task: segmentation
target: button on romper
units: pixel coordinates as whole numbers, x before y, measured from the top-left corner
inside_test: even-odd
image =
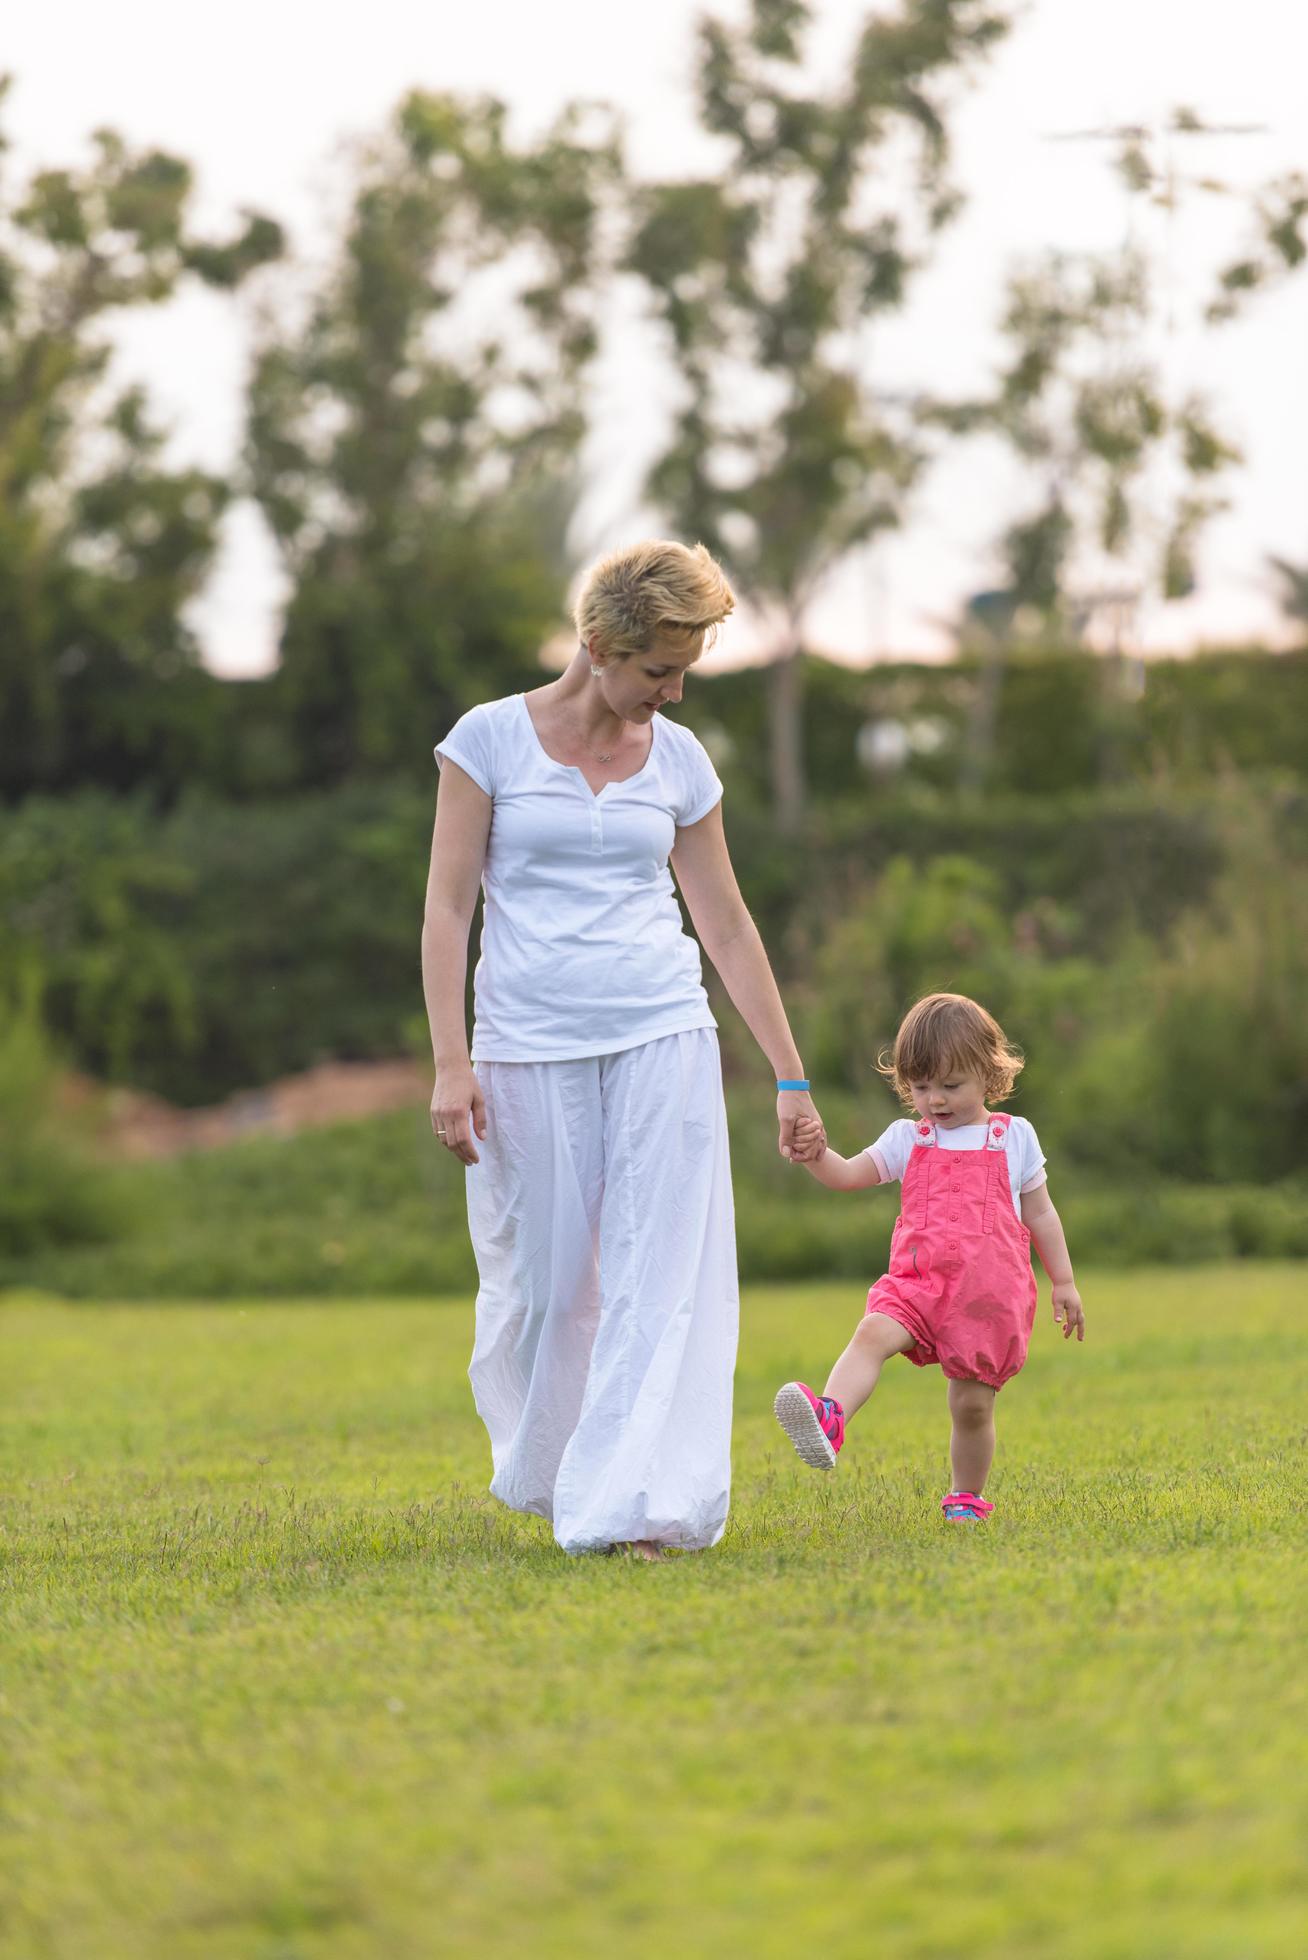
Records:
[[[903,1177],[901,1211],[892,1239],[889,1272],[870,1289],[866,1312],[887,1314],[914,1337],[907,1357],[919,1367],[938,1363],[949,1379],[974,1379],[998,1389],[1024,1366],[1038,1301],[1030,1255],[1031,1234],[1014,1213],[1005,1145],[1011,1117],[1001,1112],[988,1116],[985,1146],[974,1151],[938,1148],[936,1126],[924,1119],[915,1126],[914,1146]]]

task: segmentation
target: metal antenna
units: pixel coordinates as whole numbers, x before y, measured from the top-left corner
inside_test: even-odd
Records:
[[[1105,124],[1100,127],[1047,133],[1044,140],[1051,142],[1112,142],[1118,146],[1116,165],[1126,191],[1127,240],[1129,244],[1135,197],[1147,194],[1151,203],[1165,213],[1166,226],[1163,259],[1163,281],[1165,296],[1165,328],[1170,338],[1175,328],[1173,264],[1173,222],[1183,193],[1191,190],[1211,195],[1232,195],[1234,187],[1212,176],[1183,174],[1177,168],[1175,146],[1180,139],[1245,137],[1270,133],[1268,124],[1207,122],[1196,110],[1178,106],[1169,117],[1148,123]]]

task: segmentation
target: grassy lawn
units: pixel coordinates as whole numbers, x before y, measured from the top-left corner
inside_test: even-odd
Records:
[[[489,1460],[464,1379],[470,1315],[465,1304],[75,1308],[12,1295],[0,1311],[5,1358],[0,1946],[8,1960],[304,1960],[444,1955],[775,1955],[1232,1960],[1308,1952],[1305,1445],[1308,1359],[1301,1265],[1093,1275],[1083,1285],[1092,1336],[1080,1352],[1053,1338],[1046,1300],[1027,1372],[1001,1396],[995,1518],[983,1530],[943,1525],[945,1398],[939,1376],[894,1363],[833,1478],[803,1471],[769,1416],[774,1386],[792,1372],[820,1375],[862,1305],[857,1286],[752,1290],[745,1300],[731,1527],[717,1551],[652,1567],[561,1557],[543,1524],[506,1514],[484,1494]]]

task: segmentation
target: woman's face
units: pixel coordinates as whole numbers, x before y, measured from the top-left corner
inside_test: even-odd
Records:
[[[698,653],[657,643],[651,651],[618,658],[607,658],[595,649],[591,650],[591,664],[603,667],[602,675],[594,684],[601,692],[607,706],[624,720],[640,725],[650,722],[664,705],[681,701],[686,673],[698,658]]]

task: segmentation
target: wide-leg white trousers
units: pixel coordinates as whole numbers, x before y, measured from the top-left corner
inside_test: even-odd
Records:
[[[738,1294],[727,1129],[716,1033],[706,1029],[667,1036],[613,1055],[574,1061],[478,1064],[489,1124],[478,1163],[467,1170],[468,1216],[480,1277],[470,1378],[478,1411],[489,1433],[494,1470],[490,1491],[511,1507],[551,1518],[559,1544],[570,1554],[642,1538],[689,1548],[705,1548],[721,1538],[729,1504],[732,1385],[738,1330]]]

